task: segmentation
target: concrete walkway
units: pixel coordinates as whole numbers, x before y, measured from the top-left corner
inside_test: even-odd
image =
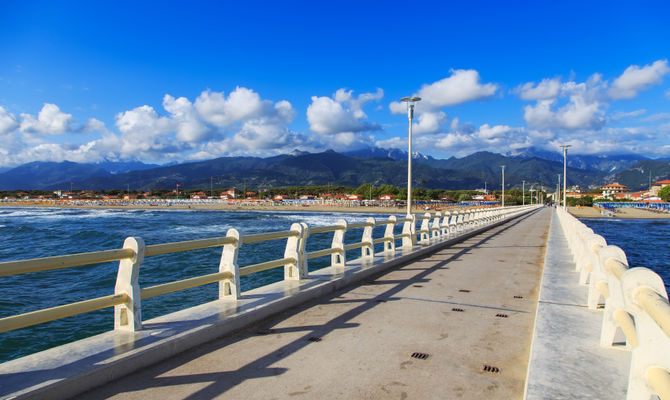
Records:
[[[427,257],[267,320],[250,328],[180,355],[140,372],[81,395],[79,399],[191,399],[214,398],[274,399],[300,398],[407,399],[486,398],[522,398],[551,210],[542,210],[512,221]],[[426,359],[412,357],[413,353],[425,353]]]
[[[528,381],[527,399],[626,399],[626,394],[630,361],[630,352],[619,350],[600,348],[599,340],[602,318],[602,310],[588,310],[587,305],[588,287],[578,285],[579,273],[575,271],[575,265],[564,234],[556,216],[551,223],[533,341]]]

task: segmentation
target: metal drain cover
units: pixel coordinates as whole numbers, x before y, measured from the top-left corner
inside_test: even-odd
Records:
[[[313,337],[309,337],[308,340],[312,342],[318,342],[322,341],[322,338],[318,337],[311,336]]]
[[[495,315],[497,316],[495,317],[504,318],[508,318],[508,315],[507,314],[499,313]]]
[[[463,312],[465,311],[461,308],[452,308],[452,311],[459,312]]]
[[[414,358],[418,359],[423,360],[427,359],[429,356],[429,354],[425,353],[416,352],[412,353],[411,357]]]
[[[494,366],[488,365],[484,364],[486,365],[483,365],[482,371],[487,372],[494,373],[498,373],[500,372],[500,368]]]

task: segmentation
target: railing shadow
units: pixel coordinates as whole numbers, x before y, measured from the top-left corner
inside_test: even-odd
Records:
[[[191,384],[205,384],[205,386],[188,395],[185,399],[215,398],[247,380],[284,374],[288,369],[272,367],[272,365],[304,348],[312,343],[309,339],[313,337],[322,337],[335,331],[359,326],[351,320],[376,307],[382,302],[402,299],[397,293],[415,284],[431,280],[427,277],[475,248],[480,247],[538,212],[532,212],[475,236],[464,240],[473,243],[426,268],[411,278],[399,281],[395,280],[376,283],[376,279],[393,271],[402,270],[402,265],[377,274],[358,283],[330,294],[318,300],[314,300],[271,317],[233,335],[198,347],[193,350],[178,355],[135,374],[135,380],[131,377],[122,378],[123,385],[114,382],[80,395],[79,399],[110,397],[123,392],[132,392],[154,387],[164,387]],[[161,376],[166,373],[208,354],[230,345],[258,335],[305,331],[303,335],[285,344],[237,369],[231,371],[170,376]],[[286,328],[271,328],[274,326],[317,304],[340,304],[344,302],[360,304],[321,325],[301,326]],[[380,286],[394,285],[383,292],[367,299],[353,300],[337,299],[343,294],[371,284]],[[413,260],[412,263],[427,261],[425,259]]]

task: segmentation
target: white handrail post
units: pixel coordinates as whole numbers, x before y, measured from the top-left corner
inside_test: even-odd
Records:
[[[423,244],[428,244],[430,240],[430,222],[431,214],[428,212],[424,214],[421,225],[420,232],[420,242]]]
[[[450,212],[448,211],[444,211],[442,220],[440,224],[441,235],[444,239],[445,238],[449,237],[449,224]]]
[[[363,258],[370,259],[374,258],[373,230],[375,226],[375,219],[371,217],[366,219],[366,221],[369,225],[364,227],[362,238],[361,242],[366,243],[361,248],[361,257]]]
[[[294,258],[296,262],[284,265],[284,280],[299,280],[307,278],[307,266],[304,254],[305,241],[308,235],[308,226],[304,223],[292,223],[290,230],[298,234],[288,237],[284,255],[284,258]]]
[[[637,301],[639,292],[655,292],[654,296],[659,298],[667,304],[668,297],[663,280],[660,276],[648,268],[640,267],[627,270],[622,276],[622,285],[626,307],[634,315],[635,325],[639,345],[632,350],[627,399],[648,399],[654,393],[649,385],[647,373],[652,367],[661,367],[666,370],[670,370],[670,339],[664,331]]]
[[[119,264],[115,289],[115,294],[126,294],[128,297],[127,303],[114,306],[114,330],[138,331],[142,329],[141,306],[141,297],[138,279],[140,266],[144,259],[145,247],[145,243],[141,237],[129,237],[124,240],[123,249],[133,249],[135,254],[132,258],[122,259]]]
[[[226,237],[234,239],[233,243],[225,244],[223,248],[219,266],[219,272],[230,272],[232,276],[230,279],[226,279],[219,282],[219,300],[237,300],[240,295],[240,281],[238,259],[239,248],[242,244],[242,239],[240,233],[235,229],[232,228],[227,231]]]
[[[331,249],[337,249],[336,253],[331,254],[331,266],[335,266],[344,267],[346,264],[346,252],[344,246],[344,239],[346,232],[348,224],[346,220],[341,219],[336,222],[342,228],[339,228],[334,231]]]
[[[438,211],[435,215],[433,221],[433,223],[431,229],[431,237],[435,238],[435,239],[439,240],[441,235],[440,222],[442,213]]]
[[[395,225],[397,220],[396,216],[389,216],[388,221],[390,222],[386,224],[384,236],[384,253],[391,253],[395,252],[395,235],[394,233],[395,229]]]
[[[416,237],[416,231],[415,226],[416,216],[413,214],[405,216],[410,221],[404,221],[402,233],[403,234],[402,245],[403,248],[411,248],[417,244]]]

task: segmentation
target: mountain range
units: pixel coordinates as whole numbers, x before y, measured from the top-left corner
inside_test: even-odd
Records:
[[[340,154],[331,150],[320,153],[310,153],[298,151],[271,157],[223,157],[210,160],[162,166],[132,162],[117,163],[108,161],[96,164],[82,164],[71,162],[32,162],[0,173],[0,190],[68,190],[71,188],[96,190],[129,188],[133,190],[174,189],[178,183],[184,189],[194,188],[207,189],[212,185],[218,188],[247,187],[256,189],[300,185],[342,185],[356,187],[364,183],[378,185],[389,184],[401,187],[406,186],[407,164],[407,152],[396,149],[369,148]],[[501,184],[501,166],[505,165],[505,187],[521,187],[522,180],[528,185],[543,185],[550,190],[556,187],[558,174],[563,172],[562,154],[530,148],[511,154],[504,155],[488,152],[479,152],[460,158],[438,159],[418,153],[413,154],[413,185],[428,188],[456,189],[499,188]],[[568,184],[584,188],[595,187],[612,182],[618,182],[636,190],[648,187],[650,171],[653,181],[670,176],[670,162],[632,155],[602,156],[569,155]]]

